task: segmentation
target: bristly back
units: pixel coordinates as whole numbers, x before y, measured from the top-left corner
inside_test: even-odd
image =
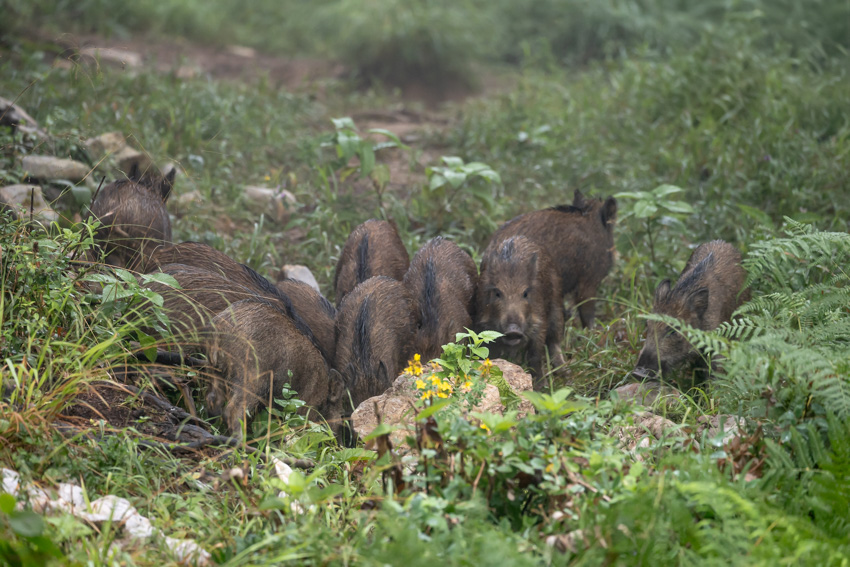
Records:
[[[422,303],[421,307],[422,325],[423,329],[433,331],[438,328],[439,306],[439,288],[437,280],[437,271],[435,262],[433,257],[428,257],[425,268],[423,291],[421,299]]]
[[[668,289],[667,293],[662,296],[657,298],[657,302],[664,303],[669,301],[676,297],[682,297],[702,287],[706,273],[714,265],[714,253],[709,253],[706,257],[679,279],[674,287]]]
[[[573,205],[565,205],[567,204],[550,207],[548,210],[571,214],[583,214],[587,212],[590,208],[589,204],[584,207],[577,207]]]
[[[369,333],[371,321],[371,298],[367,295],[363,300],[359,307],[354,326],[355,333],[353,349],[352,355],[355,360],[357,368],[365,375],[369,375],[371,371],[371,338]]]
[[[319,351],[326,360],[330,360],[329,354],[317,340],[309,326],[300,316],[296,311],[289,296],[272,284],[264,277],[254,270],[246,265],[242,264],[244,270],[251,280],[264,295],[274,298],[279,302],[278,309],[290,318],[298,331],[308,338]]]
[[[364,235],[358,246],[357,252],[356,269],[356,283],[358,284],[363,282],[370,278],[369,271],[368,261],[369,255],[369,232],[364,230]]]

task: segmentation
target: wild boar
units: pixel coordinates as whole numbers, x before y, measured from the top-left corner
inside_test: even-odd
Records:
[[[451,241],[436,237],[428,242],[415,254],[403,282],[417,303],[422,324],[417,334],[416,350],[426,361],[438,357],[442,351],[442,345],[455,341],[456,334],[472,327],[473,296],[478,277],[476,265],[470,256]]]
[[[513,236],[503,240],[491,242],[482,257],[476,296],[475,326],[477,331],[494,330],[504,334],[491,347],[491,357],[526,358],[532,374],[534,389],[540,392],[545,386],[543,367],[547,349],[553,366],[564,365],[561,345],[564,335],[564,324],[559,277],[547,253],[531,239],[523,236]]]
[[[105,263],[123,268],[134,269],[144,265],[155,247],[171,242],[171,223],[165,204],[172,190],[176,169],[172,170],[163,177],[139,173],[137,168],[127,178],[116,180],[101,189],[90,206],[90,217],[101,221],[101,227],[96,231],[95,239],[102,250]]]
[[[208,359],[216,372],[206,398],[208,413],[213,416],[221,415],[231,435],[240,436],[242,420],[248,422],[259,408],[266,406],[287,382],[303,401],[329,423],[339,438],[343,432],[342,412],[344,388],[342,377],[328,365],[314,341],[307,337],[297,323],[273,302],[260,299],[238,301],[213,318],[204,334]]]
[[[512,236],[522,235],[531,239],[550,254],[561,281],[562,297],[571,296],[578,307],[579,316],[584,327],[591,327],[595,319],[595,299],[598,287],[613,265],[615,256],[613,229],[616,221],[617,205],[616,199],[610,196],[607,200],[589,199],[576,190],[573,205],[563,205],[520,215],[501,226],[492,236],[490,242],[496,243]]]
[[[414,353],[416,333],[419,326],[419,312],[409,293],[402,283],[386,276],[371,277],[356,287],[344,300],[337,313],[336,326],[336,351],[334,367],[341,373],[353,407],[347,409],[348,414],[364,400],[381,394],[389,388]]]
[[[356,227],[351,233],[345,243],[336,266],[334,281],[334,288],[337,308],[341,305],[342,301],[357,285],[374,276],[385,276],[401,281],[409,266],[409,255],[400,238],[395,223],[372,219]]]
[[[712,330],[731,318],[732,313],[750,297],[749,290],[742,290],[747,275],[741,264],[741,255],[732,245],[720,239],[701,245],[694,250],[675,286],[671,288],[669,279],[664,281],[655,290],[653,313],[672,316],[697,329]],[[702,356],[680,332],[660,322],[648,321],[645,344],[641,351],[633,374],[639,378],[666,377],[687,364],[696,366],[700,375],[708,368]]]

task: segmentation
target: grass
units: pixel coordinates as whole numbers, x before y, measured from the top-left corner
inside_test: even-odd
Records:
[[[464,185],[452,199],[450,215],[419,180],[379,196],[371,183],[336,170],[332,118],[398,103],[393,94],[349,91],[350,84],[330,85],[324,98],[283,91],[262,80],[248,84],[85,67],[51,68],[41,48],[19,38],[20,22],[3,44],[0,93],[19,102],[52,136],[42,144],[0,128],[0,185],[21,181],[20,158],[29,153],[48,153],[93,163],[80,139],[117,129],[161,163],[172,160],[181,168],[172,207],[175,240],[201,240],[272,276],[283,263],[306,263],[328,294],[336,258],[351,227],[383,213],[397,220],[410,252],[436,233],[447,233],[473,252],[481,250],[493,226],[523,211],[571,201],[574,188],[593,195],[646,191],[667,183],[684,189],[676,196],[696,211],[678,220],[660,215],[651,245],[631,200],[621,199],[616,243],[620,258],[599,292],[596,329],[582,329],[572,320],[565,339],[569,396],[541,400],[537,416],[486,436],[477,423],[438,413],[438,432],[453,460],[445,461],[433,446],[409,459],[415,489],[387,494],[380,479],[394,464],[370,449],[340,449],[320,426],[301,428],[275,419],[275,437],[256,441],[263,452],[315,461],[316,466],[282,484],[260,454],[239,449],[184,458],[144,443],[146,431],[121,430],[93,417],[86,434],[64,439],[52,425],[94,379],[111,377],[131,359],[127,344],[141,324],[127,304],[100,301],[76,283],[66,250],[87,246],[86,237],[70,220],[80,207],[68,194],[55,205],[69,218],[50,232],[3,223],[2,380],[17,388],[0,402],[0,461],[34,483],[76,482],[93,499],[109,492],[127,498],[169,536],[193,538],[225,564],[468,564],[473,561],[525,564],[777,564],[840,564],[846,553],[848,438],[843,404],[844,376],[817,374],[827,390],[815,390],[805,371],[772,351],[780,337],[845,369],[846,256],[833,242],[829,258],[775,239],[789,229],[792,244],[801,238],[785,217],[846,234],[850,212],[848,173],[847,55],[841,52],[840,3],[824,3],[816,10],[788,0],[784,11],[755,2],[741,4],[732,21],[713,4],[651,2],[494,3],[487,11],[475,2],[437,6],[413,18],[409,33],[386,28],[404,62],[412,56],[402,50],[440,37],[449,42],[426,66],[440,74],[441,60],[464,46],[457,23],[475,8],[483,21],[496,21],[504,50],[471,49],[468,62],[521,61],[516,87],[455,105],[447,129],[416,142],[413,149],[380,150],[377,161],[406,163],[417,150],[487,164],[499,174],[502,184]],[[783,309],[766,300],[752,316],[770,349],[748,340],[721,342],[731,374],[666,413],[680,428],[630,455],[617,445],[618,431],[635,423],[634,407],[607,400],[607,392],[625,381],[636,359],[655,284],[680,272],[692,246],[720,236],[747,252],[776,248],[779,280],[757,281],[759,294],[788,293]],[[187,2],[136,3],[117,12],[107,1],[57,4],[55,13],[85,15],[91,31],[185,35],[198,40],[254,44],[289,52],[299,39],[256,24],[274,14],[264,2],[217,11]],[[110,547],[121,535],[114,527],[93,526],[58,514],[43,529],[64,555],[56,564],[100,563],[161,564],[171,558],[159,544]],[[301,204],[286,224],[250,208],[240,193],[243,184],[286,185]],[[698,419],[727,414],[750,416],[748,438],[735,447],[702,434]],[[364,56],[352,46],[372,34],[380,19],[373,14],[350,28],[345,44],[361,63],[386,59],[382,40],[361,47],[380,54]],[[315,10],[293,1],[293,27],[302,13],[319,30],[344,3],[325,2]],[[13,528],[8,514],[0,516],[3,540],[36,546]],[[12,3],[10,9],[38,24],[57,25],[32,11],[37,3]],[[800,21],[830,23],[820,42],[813,42],[811,26],[789,24],[788,12]],[[316,33],[303,44],[314,53],[334,53],[330,41]],[[557,37],[567,4],[575,15],[568,23],[587,35]],[[522,44],[526,28],[541,20],[541,44]],[[425,6],[391,3],[390,18]],[[201,203],[177,206],[178,197],[198,190]],[[799,374],[799,381],[760,371],[766,367]],[[227,479],[232,468],[244,468],[244,481]],[[218,38],[208,31],[232,18]],[[143,402],[127,399],[128,413]]]

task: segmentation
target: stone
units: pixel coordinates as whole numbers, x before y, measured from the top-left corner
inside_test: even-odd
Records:
[[[100,62],[120,66],[123,68],[136,68],[141,66],[143,62],[142,56],[138,53],[127,50],[114,48],[92,47],[87,47],[80,50],[80,56],[91,58]]]
[[[250,47],[235,45],[231,45],[226,48],[229,53],[243,58],[251,59],[256,57],[256,50]]]
[[[361,403],[351,416],[352,425],[359,436],[364,437],[371,433],[378,424],[376,406],[383,423],[401,426],[401,428],[393,432],[390,437],[396,449],[406,448],[404,442],[406,435],[414,435],[414,415],[413,404],[418,398],[413,387],[416,378],[402,373],[394,382],[390,389],[381,395],[370,398]],[[533,390],[531,376],[516,365],[502,359],[494,359],[493,364],[501,369],[504,378],[516,394]],[[501,402],[499,392],[495,385],[488,384],[485,388],[483,398],[473,411],[503,414],[505,409]],[[523,398],[518,410],[521,417],[533,411],[533,404]]]
[[[290,216],[291,212],[297,208],[298,203],[294,195],[290,191],[280,188],[271,188],[260,186],[246,185],[243,189],[243,193],[250,206],[260,212],[271,212],[276,219],[283,224],[287,222]]]
[[[194,190],[180,195],[174,200],[178,208],[186,208],[192,205],[197,204],[202,202],[202,196],[199,190]]]
[[[83,180],[90,173],[90,167],[83,163],[74,160],[58,158],[50,156],[43,156],[29,155],[22,158],[22,168],[29,177],[42,180],[56,180],[61,179],[76,182]]]
[[[665,418],[650,412],[640,412],[634,416],[634,425],[625,427],[617,428],[615,432],[620,442],[624,449],[635,455],[638,460],[642,460],[642,458],[637,452],[638,449],[646,449],[652,446],[652,438],[659,440],[663,438],[669,430],[677,428],[676,424]]]
[[[194,65],[182,65],[174,70],[174,74],[175,78],[184,80],[191,79],[198,77],[203,72],[198,66]]]
[[[303,282],[308,284],[321,294],[318,282],[310,270],[306,266],[300,265],[284,265],[281,271],[282,278],[288,278]]]
[[[31,205],[33,210],[33,217],[37,218],[50,222],[54,221],[58,219],[58,214],[46,203],[40,186],[28,185],[11,185],[0,188],[0,202],[4,203],[14,210],[18,217],[25,219],[29,218]]]
[[[654,406],[659,400],[670,407],[674,407],[680,399],[678,390],[672,387],[664,385],[658,382],[650,381],[645,382],[632,383],[621,386],[613,390],[611,394],[617,396],[620,400],[646,406]]]
[[[114,154],[126,147],[126,138],[121,132],[108,132],[89,139],[84,143],[93,159],[99,159],[108,154]]]
[[[40,129],[36,121],[22,108],[10,100],[0,97],[0,125],[13,127],[21,131],[35,135],[38,137],[47,137],[46,133]]]
[[[704,431],[708,438],[714,438],[721,437],[720,442],[723,444],[730,442],[733,438],[741,435],[739,422],[743,419],[730,415],[716,414],[709,416],[704,415],[697,418],[699,430]]]

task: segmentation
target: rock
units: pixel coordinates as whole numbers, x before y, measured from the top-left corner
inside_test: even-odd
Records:
[[[286,189],[247,185],[243,189],[244,195],[250,206],[261,212],[267,212],[271,209],[275,218],[280,222],[284,224],[288,221],[290,214],[299,205],[294,195]]]
[[[89,165],[74,160],[57,158],[50,156],[40,156],[30,155],[24,157],[22,161],[22,168],[29,177],[42,180],[53,180],[62,179],[74,182],[80,181],[86,177],[90,171]]]
[[[678,425],[667,419],[650,412],[642,412],[634,416],[634,426],[621,427],[616,430],[616,434],[619,439],[622,446],[629,452],[634,452],[638,449],[642,449],[649,448],[652,443],[650,436],[657,440],[661,440],[669,430],[675,429]],[[638,460],[642,460],[641,455],[637,455]]]
[[[375,409],[376,405],[384,423],[403,426],[402,428],[393,432],[391,438],[395,448],[405,447],[404,440],[408,434],[413,435],[413,405],[417,398],[413,384],[416,378],[402,374],[384,394],[370,398],[361,403],[351,416],[352,425],[359,436],[363,437],[372,432],[378,423]],[[501,359],[491,361],[502,370],[505,380],[517,394],[533,389],[531,376],[516,365]],[[472,411],[504,414],[505,408],[501,403],[498,389],[493,385],[489,384],[485,387],[483,399]],[[529,401],[523,399],[518,410],[521,417],[533,411],[533,407]]]
[[[311,271],[306,266],[300,265],[284,265],[281,271],[281,276],[284,278],[288,278],[300,281],[308,284],[316,290],[321,293],[318,283]]]
[[[39,218],[51,222],[58,219],[58,214],[46,203],[40,186],[28,185],[13,185],[0,188],[0,201],[6,204],[13,209],[19,218],[29,218],[31,205],[32,206],[34,218]]]
[[[46,137],[47,135],[44,131],[40,129],[37,123],[26,111],[16,104],[6,98],[0,97],[0,125],[12,127],[24,132],[40,137]]]
[[[86,140],[85,145],[94,159],[99,159],[108,154],[114,154],[126,147],[126,138],[121,132],[108,132]]]
[[[202,70],[196,65],[182,65],[174,70],[174,74],[175,78],[184,80],[188,79],[192,79],[197,77],[201,74]]]
[[[143,62],[142,56],[138,53],[126,50],[113,48],[87,47],[80,50],[81,57],[87,57],[103,63],[107,63],[120,66],[123,68],[133,68],[140,67]]]
[[[127,146],[126,146],[112,155],[119,169],[125,173],[129,173],[137,165],[139,172],[144,172],[155,166],[150,157],[151,156]]]
[[[202,196],[199,190],[194,190],[180,195],[175,199],[176,206],[179,207],[186,208],[194,204],[202,202]]]
[[[739,418],[729,415],[718,414],[709,416],[704,415],[697,418],[697,422],[701,431],[705,431],[707,437],[714,438],[721,436],[721,443],[725,444],[741,434],[739,422],[743,418]]]
[[[679,399],[680,392],[675,388],[652,381],[638,383],[632,383],[621,386],[613,390],[610,394],[614,394],[621,400],[652,407],[660,400],[669,406],[675,406]]]
[[[256,50],[252,48],[243,46],[235,45],[231,45],[226,48],[229,53],[241,57],[251,59],[256,57]]]

